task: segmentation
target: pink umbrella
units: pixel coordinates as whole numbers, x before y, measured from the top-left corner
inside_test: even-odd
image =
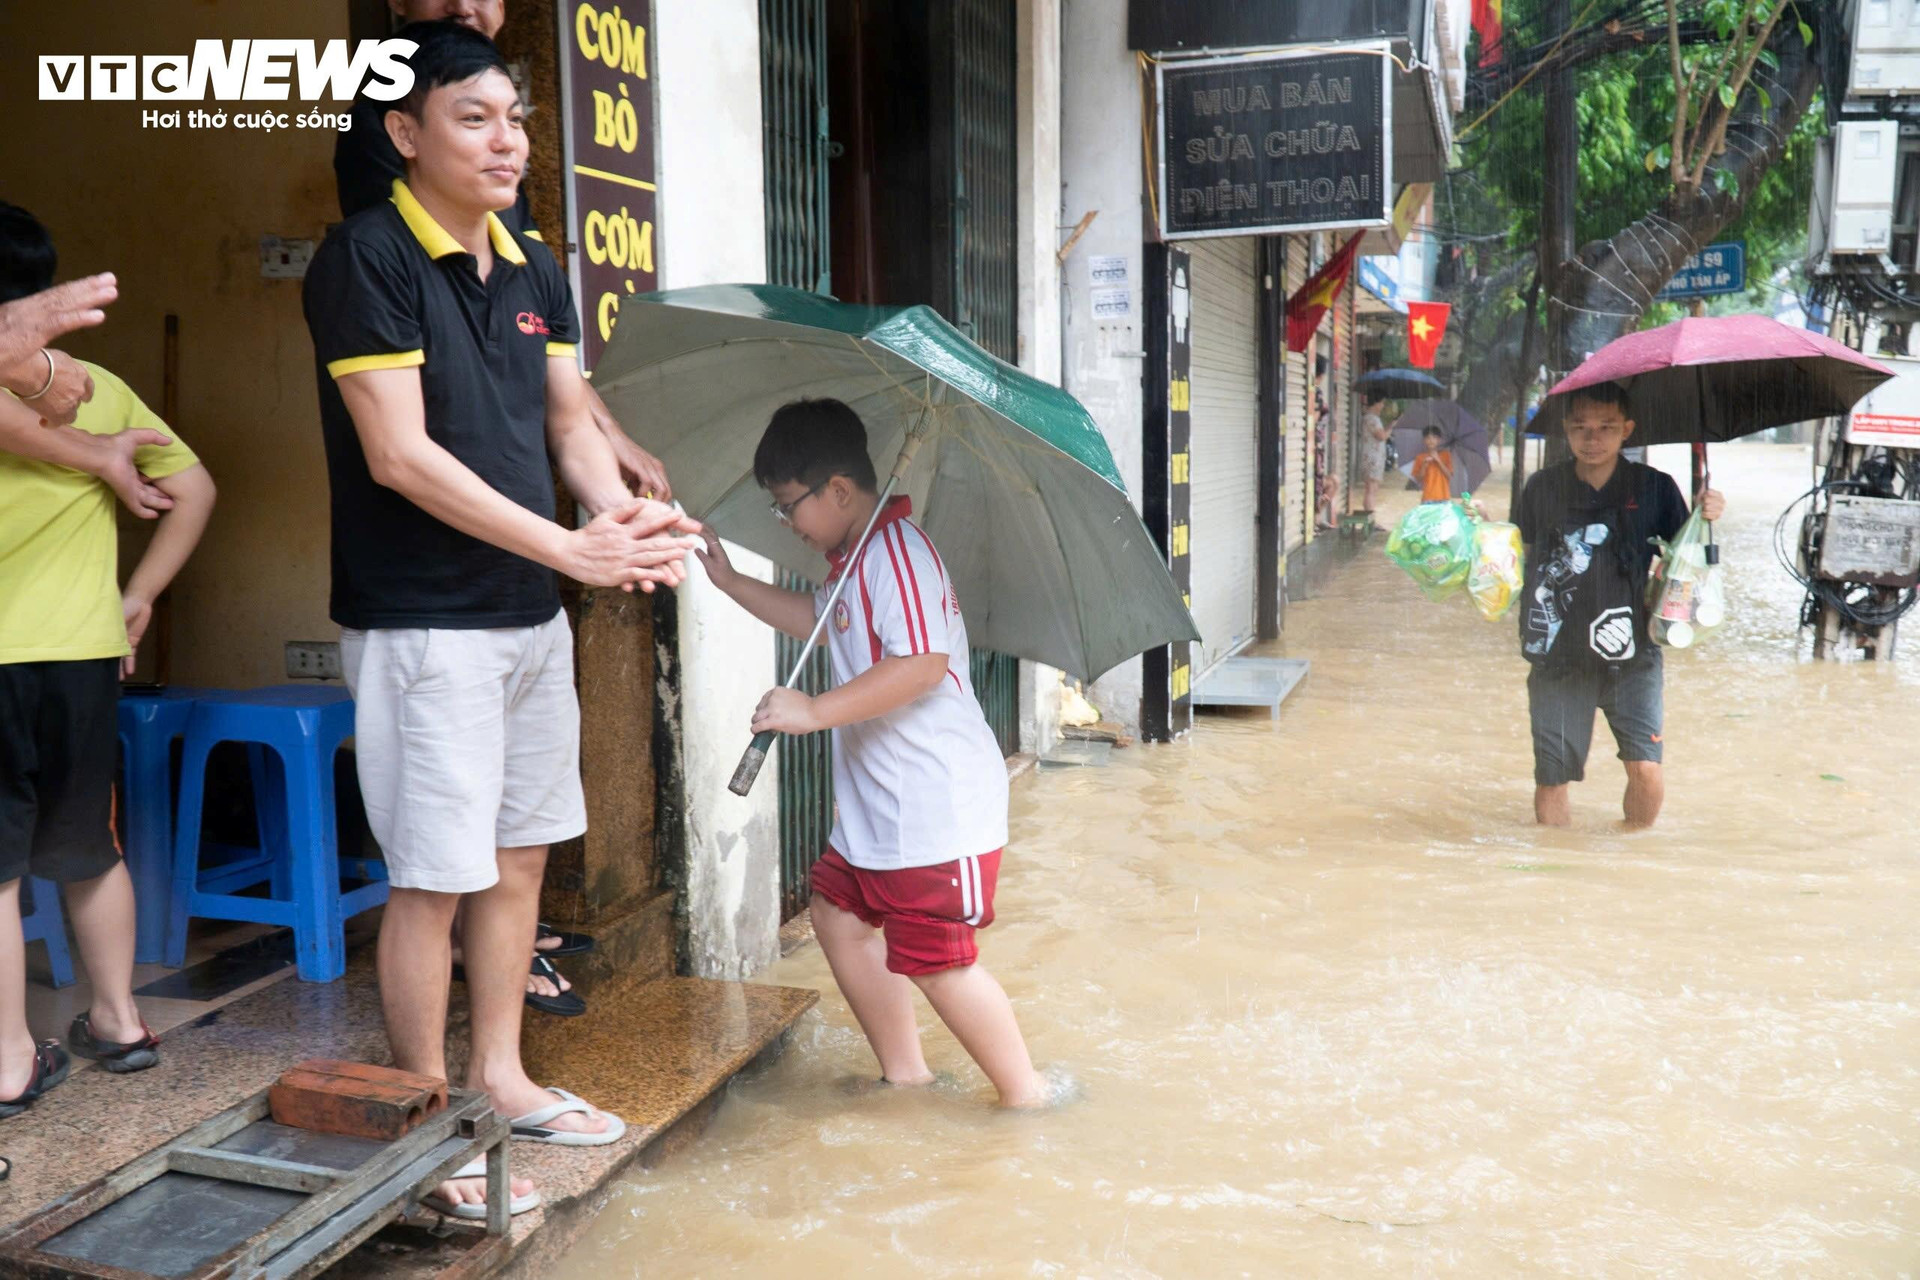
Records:
[[[1772,427],[1846,413],[1865,394],[1895,374],[1891,369],[1826,337],[1758,314],[1684,319],[1616,339],[1591,356],[1550,391],[1538,417],[1544,429],[1557,430],[1568,392],[1606,382],[1618,383],[1627,392],[1636,429],[1632,444],[1695,443],[1728,440]]]

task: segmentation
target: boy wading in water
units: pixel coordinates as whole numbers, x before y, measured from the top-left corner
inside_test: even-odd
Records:
[[[1542,825],[1565,826],[1571,822],[1569,784],[1583,780],[1597,710],[1605,712],[1628,776],[1622,811],[1629,827],[1652,826],[1664,800],[1662,656],[1648,636],[1645,590],[1654,557],[1653,537],[1671,541],[1688,518],[1688,507],[1671,476],[1620,457],[1634,430],[1625,392],[1610,383],[1571,392],[1564,425],[1573,458],[1538,472],[1527,484],[1515,516],[1527,550],[1520,627],[1523,653],[1533,665],[1528,684],[1536,772],[1535,819]],[[1699,496],[1709,521],[1724,514],[1724,497],[1710,488]]]
[[[828,850],[813,869],[812,921],[834,977],[877,1055],[885,1082],[911,1086],[932,1081],[915,1024],[913,990],[917,986],[1011,1108],[1039,1105],[1044,1096],[1006,994],[977,960],[977,931],[992,922],[995,883],[1008,828],[1005,762],[970,687],[968,643],[960,609],[940,558],[901,497],[888,503],[858,560],[848,560],[879,500],[863,422],[836,400],[791,403],[776,412],[756,452],[754,469],[778,516],[832,565],[828,582],[814,595],[781,589],[737,573],[710,530],[700,557],[715,585],[759,619],[792,637],[807,638],[839,575],[852,574],[826,628],[835,688],[817,697],[778,687],[763,698],[751,728],[797,735],[834,729],[834,779],[838,813]]]

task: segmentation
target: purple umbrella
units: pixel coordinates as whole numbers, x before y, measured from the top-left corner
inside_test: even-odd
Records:
[[[1725,441],[1772,427],[1846,413],[1865,394],[1895,374],[1888,367],[1823,336],[1757,314],[1688,319],[1618,338],[1594,354],[1548,392],[1533,430],[1558,431],[1568,392],[1610,381],[1626,389],[1635,426],[1633,445]]]
[[[1442,447],[1452,452],[1455,464],[1453,479],[1454,496],[1477,490],[1491,470],[1487,428],[1455,401],[1447,400],[1422,400],[1410,405],[1393,423],[1393,441],[1400,470],[1411,478],[1413,460],[1424,451],[1423,434],[1427,426],[1439,426],[1444,436]]]

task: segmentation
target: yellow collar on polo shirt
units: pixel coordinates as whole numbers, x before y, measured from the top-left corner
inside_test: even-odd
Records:
[[[413,195],[403,180],[395,179],[392,185],[392,201],[410,230],[432,258],[438,259],[451,254],[466,253],[466,249],[431,216]],[[495,213],[489,212],[487,216],[489,237],[496,255],[515,265],[526,265],[526,257]]]

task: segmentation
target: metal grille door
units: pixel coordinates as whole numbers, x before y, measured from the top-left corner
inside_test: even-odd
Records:
[[[1016,119],[1017,7],[1014,0],[951,0],[936,17],[935,57],[949,49],[951,94],[947,109],[948,195],[943,213],[950,223],[953,248],[950,298],[942,308],[957,327],[999,359],[1017,364],[1017,134]],[[1018,751],[1018,660],[1007,655],[977,648],[970,657],[973,689],[1005,755]]]
[[[824,0],[760,0],[760,16],[767,277],[769,282],[826,293],[830,291],[828,168],[827,24]]]
[[[826,293],[830,288],[826,16],[824,0],[760,0],[767,280],[771,283]],[[782,911],[783,920],[806,909],[811,867],[825,849],[834,818],[830,732],[799,737],[780,736],[777,749]],[[810,656],[798,686],[812,695],[831,688],[829,656],[823,646]],[[782,679],[798,657],[801,643],[779,634],[776,638],[775,666]],[[791,590],[812,590],[812,584],[792,574],[782,574],[779,584]]]

